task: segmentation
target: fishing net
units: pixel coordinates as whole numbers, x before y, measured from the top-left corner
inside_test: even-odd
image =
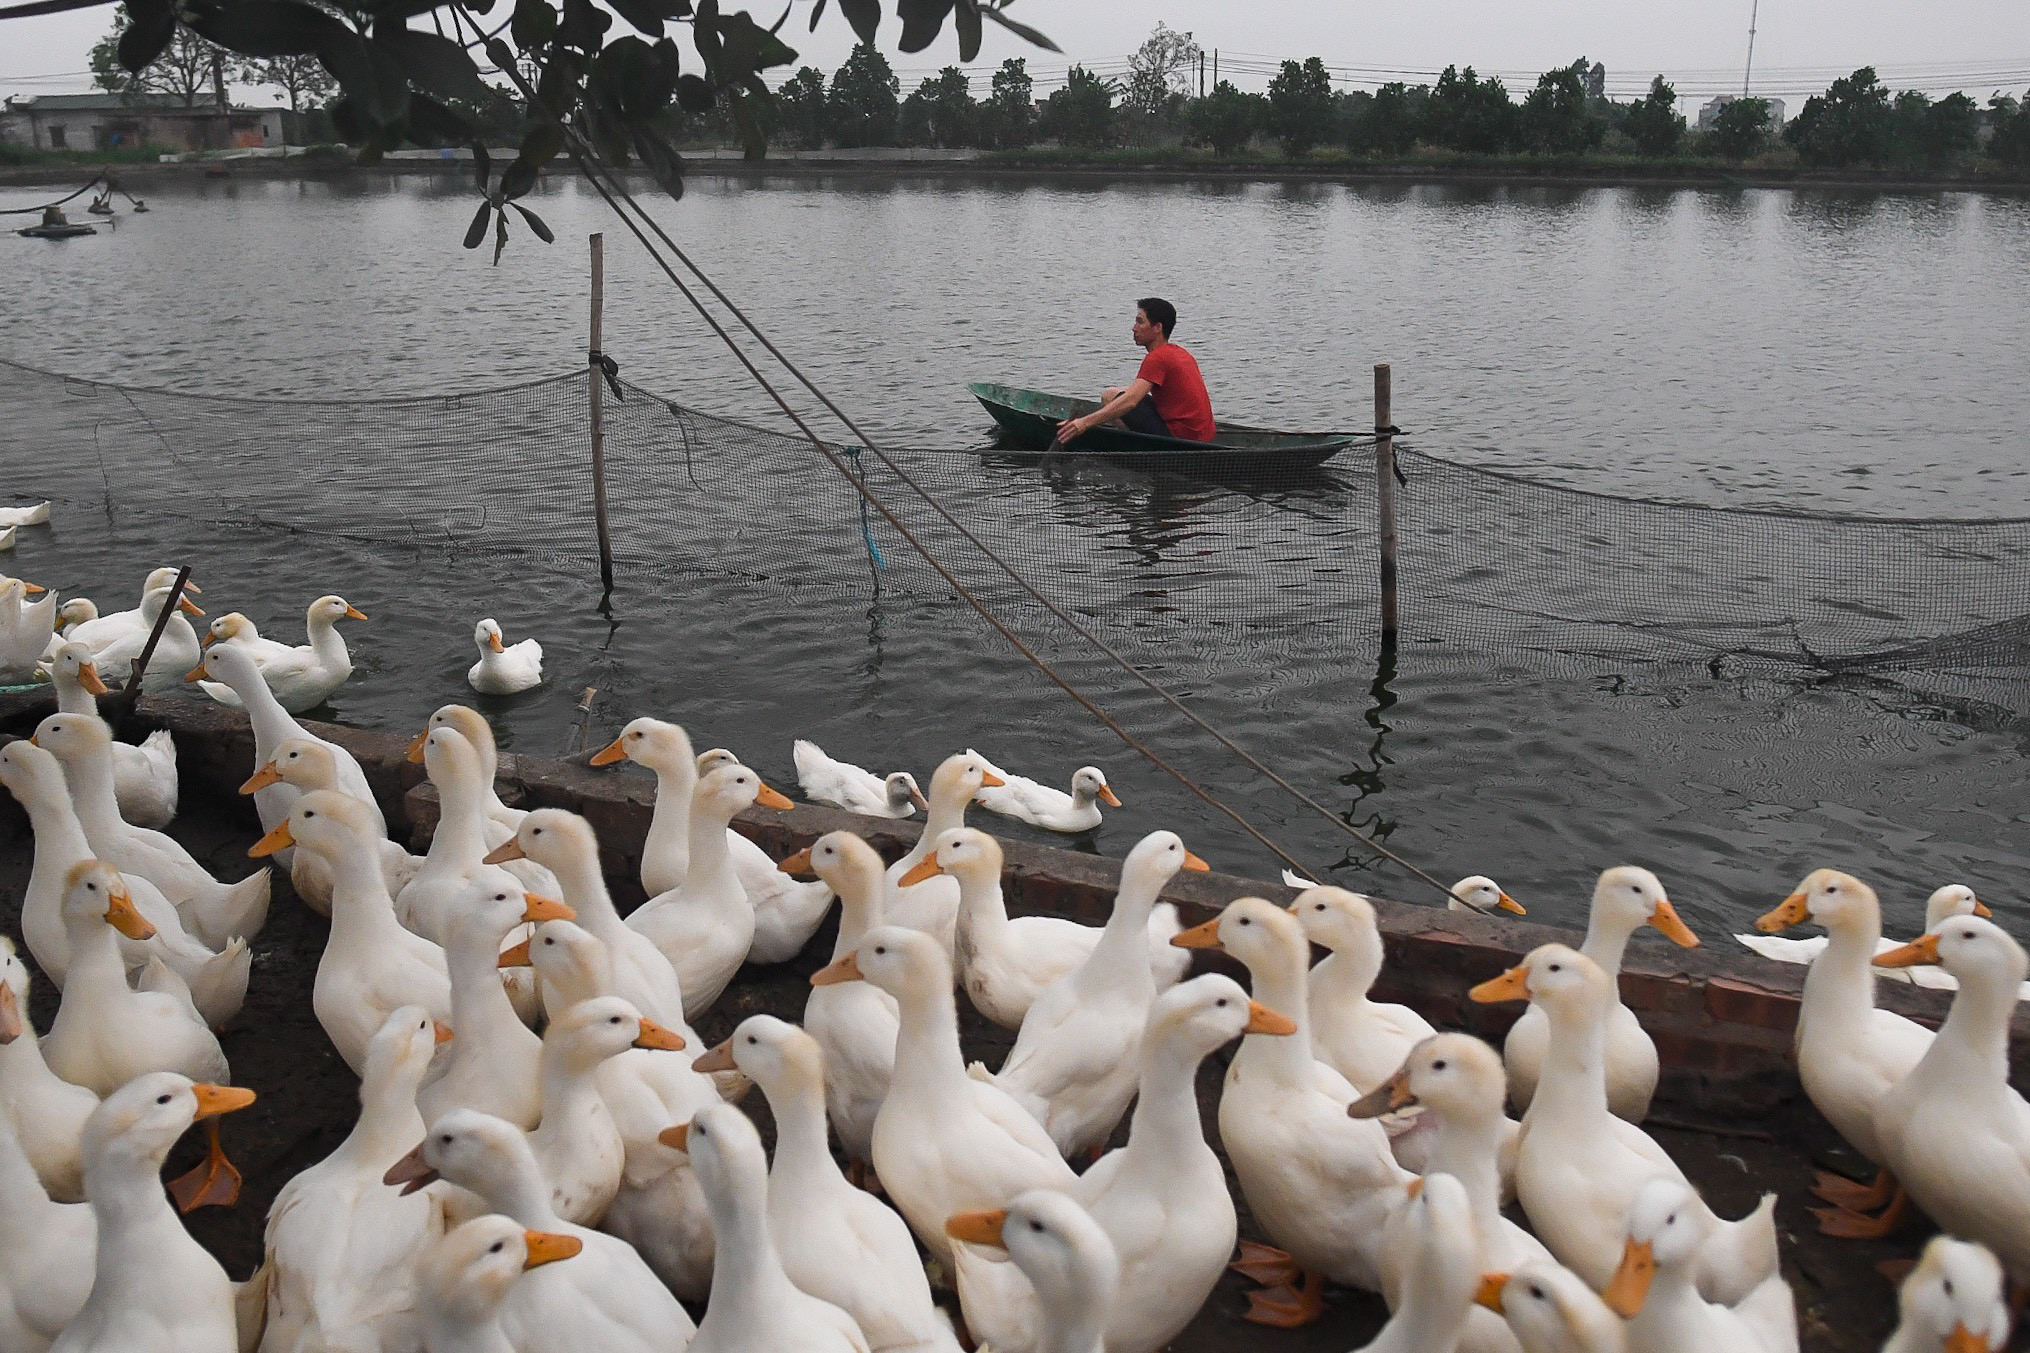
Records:
[[[1399,445],[1402,637],[1407,652],[1431,643],[1484,653],[1490,662],[1658,663],[1820,680],[1879,682],[2030,713],[2030,519],[1897,520],[1697,507],[1578,492]],[[581,574],[597,569],[584,373],[470,393],[368,401],[275,401],[198,396],[76,379],[0,361],[0,402],[15,492],[227,524],[384,542],[482,566],[499,557]],[[1130,656],[1156,663],[1235,650],[1373,651],[1377,606],[1374,458],[1357,445],[1320,470],[1204,478],[1147,472],[1071,453],[1039,457],[993,446],[984,432],[973,450],[891,449],[896,464],[1038,590]],[[890,593],[959,607],[947,582],[803,439],[688,409],[627,383],[605,401],[605,457],[616,573],[621,585],[693,574],[747,580],[787,596]],[[863,483],[974,593],[1015,622],[1042,629],[1040,608],[872,453],[838,447]]]

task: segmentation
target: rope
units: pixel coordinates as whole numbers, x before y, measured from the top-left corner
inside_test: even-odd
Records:
[[[595,153],[570,123],[554,118],[573,161],[673,284],[802,434],[954,589],[959,596],[1022,655],[1133,750],[1232,821],[1289,866],[1302,870],[1297,860],[1236,811],[1147,746],[1037,654],[940,562],[879,497],[855,480],[843,460],[807,424],[665,260],[607,186]],[[1045,610],[1236,757],[1337,828],[1451,899],[1451,888],[1366,835],[1266,765],[1051,601],[903,470],[767,337],[616,180],[619,194],[671,252],[783,368],[966,541],[998,567]],[[497,38],[487,50],[532,106],[540,106],[534,91]],[[453,12],[477,33],[480,27],[459,0]]]
[[[81,196],[105,181],[106,176],[102,173],[81,187],[64,197],[37,206],[20,208],[0,209],[0,216],[40,214],[50,208],[60,206]]]

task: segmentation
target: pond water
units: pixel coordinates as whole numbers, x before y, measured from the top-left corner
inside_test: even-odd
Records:
[[[2030,350],[2030,201],[2006,196],[1561,188],[698,178],[682,203],[656,205],[670,231],[869,431],[903,446],[978,448],[989,434],[966,380],[1081,391],[1125,378],[1137,356],[1125,332],[1137,294],[1170,296],[1225,417],[1274,426],[1359,426],[1369,421],[1369,366],[1394,363],[1397,419],[1425,452],[1601,493],[1890,517],[2025,516],[2023,351]],[[1820,684],[1457,642],[1413,645],[1380,675],[1366,617],[1321,602],[1314,613],[1240,645],[1188,636],[1163,670],[1204,712],[1337,812],[1443,878],[1487,872],[1547,920],[1577,920],[1595,871],[1626,860],[1652,865],[1711,940],[1772,905],[1812,866],[1835,864],[1877,883],[1894,926],[1912,928],[1929,889],[1955,879],[2008,902],[2026,864],[2022,719],[1872,685]],[[596,685],[595,741],[638,711],[672,716],[787,784],[792,736],[877,768],[928,769],[963,745],[1050,781],[1097,761],[1127,802],[1086,845],[1117,856],[1143,831],[1170,825],[1222,870],[1273,875],[1268,853],[1119,745],[988,632],[920,599],[800,593],[730,579],[624,580],[607,614],[584,570],[503,569],[470,557],[158,513],[114,490],[114,507],[65,502],[54,530],[24,533],[8,571],[124,605],[148,566],[189,558],[213,610],[240,609],[285,636],[312,595],[336,589],[375,618],[349,632],[360,668],[333,711],[347,722],[404,728],[462,692],[472,619],[489,613],[546,643],[550,684],[492,708],[508,745],[550,755],[575,743],[577,697]],[[532,199],[560,243],[516,235],[499,267],[457,245],[474,200],[463,182],[364,175],[331,181],[214,182],[153,189],[150,212],[72,244],[0,239],[0,286],[11,321],[0,355],[50,370],[191,393],[323,400],[489,387],[582,363],[587,230],[607,231],[606,345],[632,381],[698,409],[783,423],[591,193],[550,183]],[[1072,660],[1116,711],[1315,868],[1353,886],[1423,900],[1426,894],[1162,714],[1098,662]],[[1049,487],[1050,511],[1125,556],[1146,545],[1115,481],[1075,479]],[[48,491],[83,449],[22,443],[0,453],[0,493]],[[270,475],[309,504],[336,491],[331,468],[276,445]],[[941,477],[960,515],[999,513],[1011,471]],[[728,521],[731,553],[769,524]],[[1213,492],[1197,502],[1217,523],[1229,505]],[[17,186],[8,206],[49,195]]]

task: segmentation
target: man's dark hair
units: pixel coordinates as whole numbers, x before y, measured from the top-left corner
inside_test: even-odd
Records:
[[[1166,339],[1170,337],[1174,329],[1177,317],[1175,307],[1167,301],[1159,298],[1151,297],[1138,300],[1136,304],[1142,310],[1149,321],[1160,326]]]

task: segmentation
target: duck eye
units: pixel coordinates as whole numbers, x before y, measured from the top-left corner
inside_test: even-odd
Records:
[[[1040,1220],[1031,1219],[1030,1228],[1035,1233],[1041,1233],[1046,1229]]]
[[[1954,1296],[1954,1285],[1950,1279],[1946,1279],[1943,1283],[1942,1288],[1943,1294],[1949,1299]]]
[[[622,1018],[616,1015],[609,1018],[609,1024],[618,1025],[622,1023]]]
[[[1216,1002],[1216,1006],[1219,1008],[1226,1008],[1229,1004],[1228,999],[1221,997]]]
[[[160,1105],[166,1105],[170,1103],[173,1097],[171,1094],[166,1093],[158,1097],[157,1103]]]
[[[1317,911],[1322,912],[1326,909],[1326,905],[1321,902],[1315,904],[1314,909]]]
[[[497,1241],[489,1248],[489,1253],[499,1253],[503,1251],[504,1247],[504,1241]]]
[[[758,1038],[750,1033],[747,1040],[750,1045],[758,1045]]]
[[[1448,1063],[1444,1060],[1439,1060],[1432,1064],[1433,1071],[1442,1071],[1446,1069]]]
[[[887,951],[885,946],[877,946],[875,951],[876,955],[885,955]]]
[[[452,1143],[454,1139],[452,1134],[447,1133],[440,1136],[440,1143],[447,1145]]]
[[[1562,972],[1562,965],[1554,963],[1550,965],[1548,970],[1553,973]]]
[[[1533,1284],[1529,1290],[1530,1296],[1535,1299],[1540,1300],[1544,1299],[1545,1293],[1541,1286]]]
[[[1251,924],[1251,919],[1243,917],[1239,921],[1239,925],[1246,926]]]
[[[308,820],[314,818],[316,814],[314,810],[306,810],[304,814],[305,819]]]

